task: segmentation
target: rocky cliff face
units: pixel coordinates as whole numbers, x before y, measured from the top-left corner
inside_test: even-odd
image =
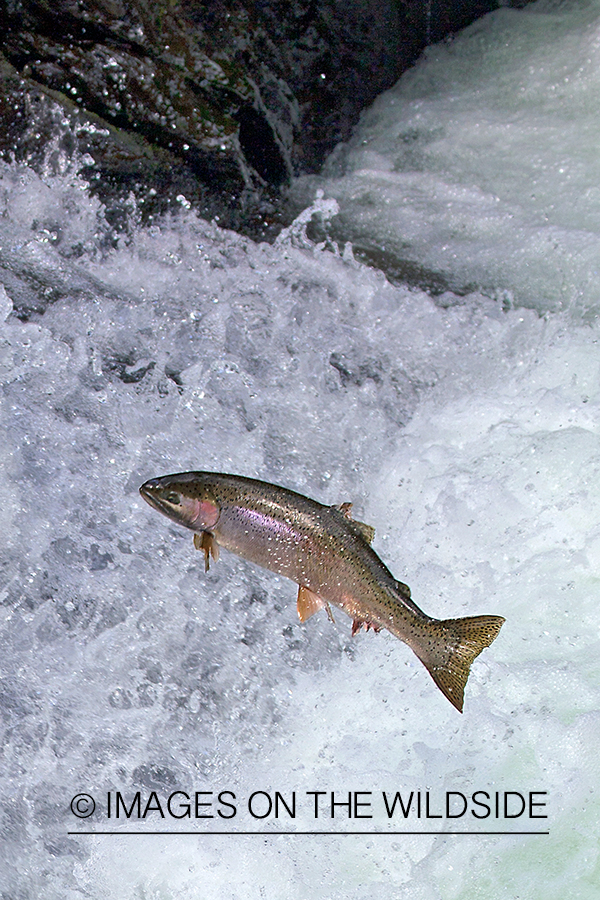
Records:
[[[51,167],[76,156],[86,176],[111,208],[117,228],[133,193],[144,216],[151,217],[176,200],[192,203],[205,216],[258,237],[278,231],[278,192],[294,173],[315,172],[336,143],[347,138],[361,111],[381,91],[392,85],[430,39],[435,41],[497,5],[496,0],[345,0],[211,0],[207,4],[192,0],[59,0],[11,0],[0,5],[0,82],[0,154]]]

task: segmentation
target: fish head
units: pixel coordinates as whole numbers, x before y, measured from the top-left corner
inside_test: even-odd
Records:
[[[220,508],[209,485],[202,480],[197,473],[182,473],[150,479],[140,487],[140,494],[151,506],[178,523],[195,531],[210,531],[217,524],[220,514]]]

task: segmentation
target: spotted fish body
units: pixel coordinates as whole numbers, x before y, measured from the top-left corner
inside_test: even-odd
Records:
[[[342,609],[353,618],[353,634],[363,626],[378,631],[383,627],[409,645],[425,665],[438,686],[458,710],[462,711],[464,690],[472,660],[497,637],[504,619],[495,615],[443,620],[430,618],[412,601],[409,587],[396,580],[371,547],[374,529],[350,518],[351,505],[327,506],[285,488],[242,476],[202,472],[188,472],[148,480],[139,490],[146,501],[170,518],[194,531],[194,545],[204,551],[207,570],[211,556],[218,559],[218,548],[222,547],[299,584],[298,611],[303,622],[320,608],[326,608],[331,618],[330,603]]]

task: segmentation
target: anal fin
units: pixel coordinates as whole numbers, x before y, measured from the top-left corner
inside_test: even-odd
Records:
[[[352,624],[352,637],[359,632],[364,625],[366,631],[372,628],[375,633],[377,633],[380,631],[382,626],[376,623],[368,621],[363,619],[355,618]]]

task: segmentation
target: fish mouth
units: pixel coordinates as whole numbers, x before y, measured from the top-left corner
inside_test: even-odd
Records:
[[[164,512],[164,507],[159,498],[153,492],[160,487],[160,479],[150,479],[139,488],[139,493],[146,502],[155,509],[161,512]]]

